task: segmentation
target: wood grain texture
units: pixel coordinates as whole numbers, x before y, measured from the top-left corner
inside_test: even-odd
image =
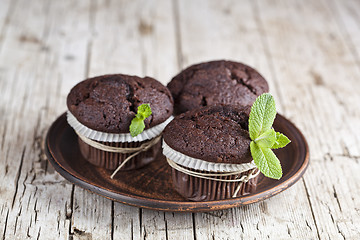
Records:
[[[360,2],[355,0],[305,1],[258,0],[254,1],[199,1],[181,0],[137,1],[93,0],[83,1],[1,0],[0,8],[0,178],[0,239],[267,239],[358,239],[360,235],[360,195],[359,188],[360,130],[359,125],[360,79]],[[303,180],[285,192],[261,203],[239,208],[208,213],[167,213],[140,209],[113,202],[74,186],[65,180],[47,163],[43,146],[45,134],[51,123],[66,109],[65,102],[66,95],[74,84],[89,76],[117,72],[140,75],[150,75],[165,83],[182,68],[195,62],[224,58],[242,61],[258,69],[269,81],[271,93],[275,96],[281,113],[294,122],[306,136],[310,146],[311,164]]]
[[[355,189],[342,196],[350,198],[346,201],[340,201],[338,192],[349,188],[356,176],[344,173],[358,167],[358,163],[353,161],[343,161],[341,165],[337,159],[344,155],[351,160],[352,156],[349,151],[358,152],[357,137],[359,129],[355,127],[355,119],[359,119],[356,104],[351,104],[358,101],[359,94],[351,94],[352,90],[356,92],[359,86],[356,79],[359,74],[357,64],[348,64],[349,61],[356,61],[340,31],[339,16],[334,18],[335,11],[331,10],[333,6],[321,1],[314,3],[309,1],[295,8],[291,5],[279,1],[276,9],[287,14],[280,18],[277,12],[266,11],[261,16],[265,31],[271,45],[277,47],[271,48],[274,63],[274,68],[281,84],[284,96],[290,100],[285,108],[285,113],[299,120],[298,125],[304,129],[305,135],[318,136],[309,140],[310,147],[314,164],[308,169],[310,173],[305,175],[304,182],[314,216],[318,234],[321,239],[354,239],[360,235],[355,226],[360,214],[356,210],[359,199]],[[294,96],[307,96],[303,101],[297,100]],[[354,209],[346,215],[342,212],[342,209]],[[268,8],[267,2],[263,1],[258,4]],[[295,78],[299,72],[306,73],[300,78]],[[296,57],[292,59],[289,53],[293,52]],[[313,124],[309,124],[309,119],[314,119]],[[276,28],[271,24],[277,20]],[[275,34],[269,30],[276,30]],[[295,64],[287,64],[292,61]],[[286,79],[293,79],[287,82]],[[303,25],[298,24],[301,21]]]

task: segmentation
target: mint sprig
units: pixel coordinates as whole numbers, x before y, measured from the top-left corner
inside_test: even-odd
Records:
[[[261,147],[266,148],[270,148],[275,144],[276,140],[276,131],[275,133],[274,129],[269,129],[263,133],[258,137],[254,140],[255,143]]]
[[[251,108],[249,119],[249,132],[251,140],[250,147],[251,154],[255,164],[264,175],[269,178],[280,179],[282,176],[282,168],[279,160],[271,149],[278,149],[286,146],[290,141],[285,135],[275,131],[272,127],[276,114],[276,110],[275,101],[272,95],[268,93],[264,93],[258,97]]]
[[[149,104],[142,104],[137,108],[137,112],[135,116],[136,117],[132,119],[129,129],[131,136],[134,137],[141,133],[145,128],[144,120],[149,117],[152,113],[151,109]]]

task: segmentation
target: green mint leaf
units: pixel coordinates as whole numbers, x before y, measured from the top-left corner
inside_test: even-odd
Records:
[[[152,114],[152,112],[149,104],[142,104],[137,108],[137,112],[135,116],[136,117],[132,119],[129,129],[131,136],[134,137],[141,133],[142,133],[145,128],[144,120]]]
[[[273,123],[276,115],[276,112],[275,101],[271,94],[267,93],[265,93],[257,97],[257,98],[251,108],[251,110],[249,118],[249,131],[251,140],[255,140],[257,138],[263,133],[268,130],[271,129]]]
[[[282,176],[282,171],[279,159],[276,156],[272,151],[271,149],[267,148],[262,148],[257,145],[253,140],[250,144],[250,150],[256,165],[259,169],[261,173],[262,173],[267,177],[275,179],[280,179]]]
[[[277,132],[276,133],[276,140],[273,146],[271,146],[272,149],[276,149],[285,147],[287,144],[291,142],[284,134]]]
[[[266,131],[253,141],[260,146],[258,147],[265,148],[271,148],[275,144],[277,139],[276,136],[276,132],[273,130],[275,129],[270,129]]]
[[[137,117],[145,119],[151,115],[152,113],[151,109],[149,104],[143,104],[139,106],[137,110]],[[143,117],[140,117],[141,116]]]
[[[144,120],[140,119],[136,117],[133,119],[132,120],[129,128],[131,136],[134,137],[141,133],[144,129],[145,127]]]

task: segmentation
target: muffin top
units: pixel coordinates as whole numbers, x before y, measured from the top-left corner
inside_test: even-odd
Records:
[[[250,67],[241,63],[229,61],[222,60],[218,61],[206,62],[190,66],[174,77],[168,85],[168,87],[174,99],[174,110],[176,114],[180,114],[189,110],[205,106],[220,104],[230,104],[244,106],[251,106],[255,100],[256,97],[269,90],[267,82],[257,71]]]
[[[210,162],[219,163],[227,163],[238,164],[251,162],[252,160],[249,146],[251,141],[248,130],[248,120],[250,111],[250,107],[242,107],[231,105],[218,105],[200,108],[192,110],[177,116],[173,121],[168,124],[163,133],[165,143],[171,148],[188,156]]]
[[[146,103],[150,104],[152,114],[144,120],[145,126],[145,130],[163,122],[171,116],[173,112],[173,99],[168,89],[155,79],[148,77],[141,78],[136,76],[117,74],[113,75],[105,75],[87,79],[79,83],[72,88],[67,98],[67,105],[69,110],[79,122],[91,129],[108,133],[129,133],[129,128],[131,121],[135,116],[137,111],[137,107]]]

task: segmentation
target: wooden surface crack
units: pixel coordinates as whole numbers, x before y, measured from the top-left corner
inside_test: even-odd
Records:
[[[9,152],[11,148],[9,147],[7,150],[5,159],[6,163],[8,161],[9,153]],[[9,170],[9,166],[10,165],[6,164],[5,169],[5,176],[8,174]]]
[[[143,239],[146,240],[147,238],[147,231],[145,226],[143,226]]]
[[[142,211],[143,211],[142,208],[139,208],[138,211],[139,226],[140,227],[139,232],[140,232],[140,236],[143,236],[143,229],[142,224],[143,226]]]
[[[3,127],[2,141],[1,144],[1,151],[3,151],[6,138],[7,128],[7,120],[5,120]]]
[[[318,228],[317,223],[314,212],[310,197],[309,192],[307,188],[306,183],[304,179],[300,180],[302,181],[306,192],[307,200],[308,200],[312,215],[314,223],[316,228],[317,234],[317,236],[319,240],[323,238],[320,237],[320,233]]]
[[[336,226],[339,233],[342,237],[344,240],[346,240],[347,239],[345,235],[341,229],[340,228],[338,223],[336,223]]]
[[[111,201],[111,240],[115,239],[114,238],[114,217],[115,219],[114,212],[114,201]]]
[[[339,208],[340,212],[342,212],[342,208],[339,201],[337,192],[336,191],[334,184],[333,186],[333,195],[336,200],[337,204]]]
[[[168,234],[168,230],[169,232],[168,228],[167,223],[166,213],[164,212],[163,211],[163,215],[165,226],[165,239],[168,240],[169,239]]]
[[[69,240],[72,239],[73,239],[73,235],[74,233],[72,229],[72,224],[73,219],[72,219],[74,203],[74,198],[75,186],[73,183],[72,187],[70,201],[70,207],[69,209],[66,205],[65,208],[66,218],[69,222],[69,228],[68,230]]]
[[[241,232],[244,233],[244,227],[242,223],[240,221],[240,224]]]
[[[37,238],[35,239],[39,240],[40,239],[41,227],[39,227],[38,234],[37,233]]]
[[[195,217],[195,213],[191,213],[192,221],[193,239],[196,240],[197,240],[196,231],[196,226]]]
[[[19,202],[22,201],[23,198],[26,190],[26,181],[28,177],[28,173],[26,171],[26,174],[22,183],[23,187],[23,190],[20,197],[19,198]]]
[[[289,225],[287,225],[287,234],[288,234],[290,238],[292,238],[291,231]]]
[[[22,153],[20,160],[19,167],[16,175],[15,182],[15,191],[13,196],[11,208],[13,208],[15,203],[16,196],[17,196],[19,180],[21,175],[21,172],[23,164],[26,148],[27,147],[24,147]]]
[[[4,228],[3,233],[2,240],[5,240],[7,227],[9,214],[9,210],[8,208],[6,215],[5,221],[4,224]]]
[[[306,219],[305,223],[306,221],[306,224],[310,231],[312,231],[312,228],[308,221]]]
[[[131,240],[134,240],[134,223],[132,219],[131,219],[130,223],[131,227]]]

